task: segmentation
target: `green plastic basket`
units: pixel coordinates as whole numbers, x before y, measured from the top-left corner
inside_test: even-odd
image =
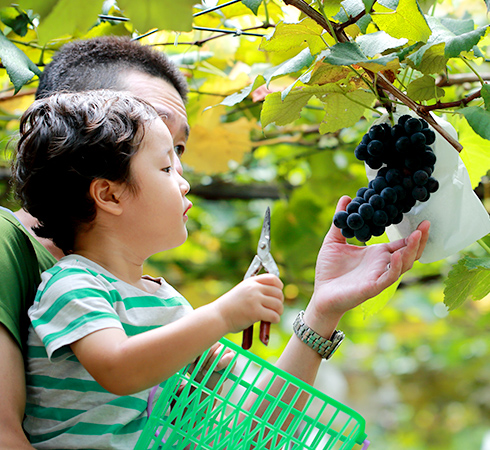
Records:
[[[361,415],[302,381],[276,367],[226,339],[221,339],[223,353],[227,347],[235,352],[234,361],[220,373],[221,377],[213,390],[205,386],[213,370],[209,371],[200,383],[193,378],[205,358],[201,358],[192,374],[188,373],[188,366],[166,382],[137,444],[136,450],[149,449],[181,449],[238,450],[261,449],[282,450],[299,449],[348,450],[359,444],[365,450],[369,444],[365,430],[365,421]],[[300,397],[306,400],[301,408],[294,407]],[[258,387],[259,380],[266,380],[263,390]],[[246,401],[249,405],[247,409],[243,406]],[[220,358],[216,358],[212,369]]]

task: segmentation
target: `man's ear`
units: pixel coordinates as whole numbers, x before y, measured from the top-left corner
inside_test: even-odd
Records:
[[[102,210],[110,214],[119,215],[122,213],[122,206],[120,199],[124,191],[125,187],[123,183],[116,183],[106,179],[94,179],[91,183],[89,192],[96,205],[97,209]]]

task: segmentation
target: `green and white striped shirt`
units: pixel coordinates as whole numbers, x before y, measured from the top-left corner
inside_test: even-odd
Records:
[[[43,273],[35,302],[28,312],[33,325],[29,329],[27,368],[27,402],[24,426],[35,448],[44,449],[133,449],[147,419],[146,410],[150,389],[130,396],[117,396],[103,389],[83,367],[70,349],[70,344],[98,330],[109,328],[123,329],[129,337],[172,322],[189,313],[193,308],[178,292],[162,279],[158,279],[160,286],[154,294],[149,294],[116,278],[99,265],[79,255],[71,255],[62,259],[52,268]]]

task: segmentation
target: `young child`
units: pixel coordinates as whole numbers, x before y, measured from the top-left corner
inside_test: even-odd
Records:
[[[153,108],[144,101],[122,93],[95,91],[90,93],[58,94],[35,102],[22,117],[15,174],[18,194],[25,208],[40,221],[36,234],[49,238],[67,255],[44,274],[34,304],[28,312],[32,322],[28,337],[26,430],[34,447],[41,449],[103,449],[133,449],[145,424],[147,404],[150,390],[190,363],[227,333],[239,332],[257,321],[278,322],[283,310],[282,283],[277,277],[267,274],[249,278],[209,305],[193,310],[187,301],[164,280],[141,275],[143,263],[150,255],[181,245],[187,238],[186,224],[191,203],[186,197],[190,185],[175,169],[175,154],[170,133]],[[230,363],[225,354],[217,370]]]

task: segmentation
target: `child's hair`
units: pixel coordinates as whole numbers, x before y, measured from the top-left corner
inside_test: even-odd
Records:
[[[156,111],[145,101],[123,93],[103,90],[79,93],[60,93],[34,102],[22,116],[20,124],[20,139],[17,145],[17,157],[14,166],[14,179],[16,186],[16,193],[25,209],[40,221],[35,231],[38,236],[52,239],[57,246],[66,254],[73,252],[75,236],[82,227],[90,226],[96,215],[95,204],[89,192],[91,182],[95,179],[106,179],[111,181],[125,183],[133,193],[137,187],[131,177],[130,162],[144,135],[145,125],[150,121],[158,118]]]

